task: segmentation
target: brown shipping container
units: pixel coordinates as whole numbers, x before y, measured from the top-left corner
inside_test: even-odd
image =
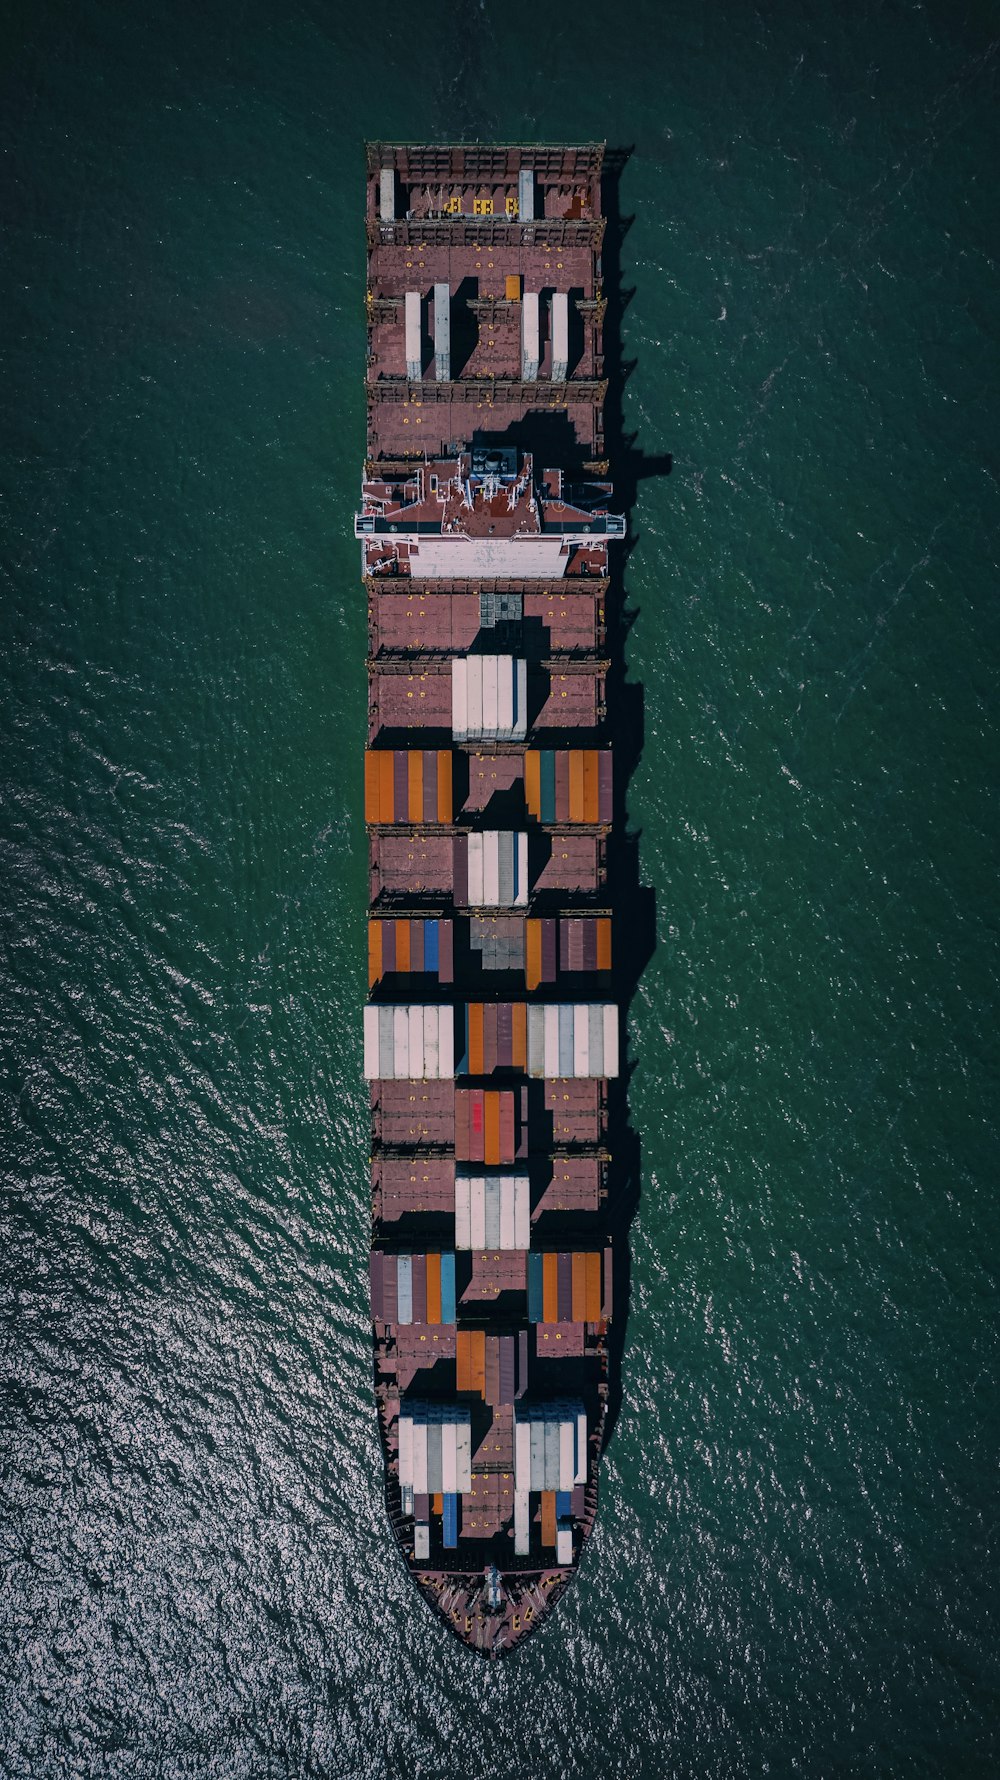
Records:
[[[410,822],[419,823],[423,817],[423,758],[421,750],[415,749],[407,753],[408,777],[407,817]]]
[[[499,1095],[500,1105],[499,1159],[501,1164],[511,1164],[515,1159],[515,1109],[513,1093],[506,1092]]]
[[[584,756],[581,750],[571,750],[569,756],[569,819],[573,822],[581,822],[585,820],[584,809]]]

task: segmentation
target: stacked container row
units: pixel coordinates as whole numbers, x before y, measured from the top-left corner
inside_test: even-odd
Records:
[[[554,1400],[546,1403],[528,1404],[520,1403],[515,1407],[515,1489],[571,1492],[575,1484],[584,1482],[586,1475],[586,1416],[582,1403]]]
[[[527,664],[525,660],[496,655],[471,655],[452,658],[452,727],[455,740],[523,740],[527,730]]]
[[[526,906],[528,898],[528,845],[526,833],[487,830],[455,838],[454,853],[455,901],[470,907],[507,907]]]
[[[527,1250],[530,1246],[530,1189],[528,1175],[468,1174],[456,1171],[455,1188],[455,1246],[457,1250]]]
[[[437,1326],[450,1326],[456,1323],[455,1256],[453,1252],[418,1254],[395,1254],[373,1249],[370,1260],[372,1320],[393,1324]]]
[[[514,1092],[476,1089],[459,1089],[455,1091],[454,1140],[456,1162],[469,1161],[495,1165],[512,1164],[516,1153],[516,1108]]]
[[[595,1324],[610,1317],[609,1294],[602,1288],[606,1277],[610,1286],[610,1249],[604,1253],[575,1251],[558,1253],[530,1251],[527,1258],[528,1321],[548,1324],[578,1322]]]
[[[611,824],[613,802],[612,755],[609,750],[526,750],[524,757],[524,781],[526,806],[529,813],[544,824],[578,823],[596,825]]]
[[[441,984],[454,981],[453,950],[453,924],[452,920],[424,919],[372,919],[368,925],[369,951],[369,987],[390,973],[410,974],[423,973],[435,976]]]
[[[471,1487],[471,1424],[469,1408],[456,1402],[423,1404],[408,1401],[401,1404],[398,1421],[398,1457],[400,1486],[421,1494],[444,1492],[462,1494]]]
[[[465,1048],[458,1074],[488,1075],[501,1068],[521,1070],[536,1078],[579,1077],[610,1078],[618,1075],[618,1011],[614,1004],[543,1004],[537,1003],[468,1003],[465,1009]]]
[[[407,750],[367,750],[365,756],[365,819],[367,824],[415,823],[451,823],[453,816],[452,754],[448,751],[411,749]]]
[[[512,1405],[526,1387],[528,1359],[526,1331],[519,1334],[492,1335],[481,1329],[469,1330],[459,1329],[456,1338],[456,1387],[459,1392],[475,1392],[487,1403],[495,1407]]]
[[[545,982],[555,982],[557,975],[557,954],[559,967],[564,971],[592,972],[611,969],[611,921],[609,917],[586,916],[562,918],[527,918],[526,923],[526,951],[525,964],[526,986],[530,990]]]
[[[411,1005],[367,1005],[364,1010],[364,1074],[367,1079],[446,1079],[454,1076],[454,1009],[450,1006]]]

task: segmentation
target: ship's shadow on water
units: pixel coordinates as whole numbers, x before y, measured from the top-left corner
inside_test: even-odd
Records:
[[[626,603],[627,564],[640,539],[633,524],[639,481],[671,473],[671,455],[647,456],[636,445],[637,435],[624,430],[624,387],[637,362],[624,358],[622,328],[624,313],[634,292],[625,288],[622,276],[623,245],[633,218],[622,216],[619,186],[632,149],[609,147],[604,156],[602,199],[606,227],[602,250],[602,285],[606,306],[604,325],[604,371],[608,382],[604,414],[605,441],[617,509],[626,515],[625,547],[612,551],[606,607],[608,670],[607,691],[608,728],[613,740],[616,821],[608,847],[608,899],[615,913],[614,992],[621,1008],[621,1054],[619,1079],[609,1083],[608,1146],[610,1154],[608,1207],[614,1258],[614,1313],[609,1332],[609,1389],[604,1445],[611,1441],[622,1402],[622,1362],[631,1296],[630,1228],[639,1204],[642,1161],[641,1135],[630,1121],[627,1086],[635,1066],[627,1043],[627,1015],[640,978],[656,947],[655,891],[640,880],[640,834],[628,831],[625,816],[626,793],[644,746],[644,696],[642,684],[628,680],[625,659],[626,636],[638,613]]]

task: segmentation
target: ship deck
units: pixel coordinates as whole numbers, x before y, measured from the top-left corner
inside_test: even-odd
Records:
[[[368,996],[364,1041],[371,1110],[371,1315],[374,1387],[386,1465],[386,1508],[402,1554],[429,1606],[471,1650],[502,1656],[532,1633],[571,1579],[597,1510],[597,1466],[605,1431],[613,1273],[608,1077],[617,1074],[616,914],[607,904],[608,845],[614,818],[614,772],[606,730],[608,543],[625,535],[605,478],[601,146],[370,144],[367,149],[367,450],[356,534],[361,541],[369,643],[365,806],[369,851]]]

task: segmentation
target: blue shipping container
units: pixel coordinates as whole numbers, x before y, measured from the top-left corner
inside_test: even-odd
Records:
[[[454,1253],[442,1253],[441,1258],[441,1322],[446,1325],[456,1323],[456,1290],[455,1257]]]
[[[424,967],[426,971],[437,975],[439,968],[439,928],[437,919],[424,921]]]
[[[458,1542],[458,1499],[455,1493],[445,1493],[443,1497],[443,1546],[447,1549],[456,1549]]]

